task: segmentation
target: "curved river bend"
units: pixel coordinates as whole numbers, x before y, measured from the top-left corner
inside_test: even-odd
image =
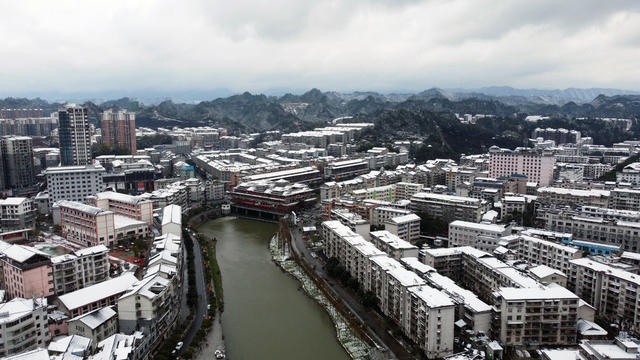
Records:
[[[343,360],[350,359],[336,338],[334,325],[321,306],[305,295],[296,279],[281,271],[272,261],[268,248],[268,243],[277,230],[277,225],[268,223],[227,217],[209,221],[200,227],[199,231],[210,237],[217,237],[217,257],[222,273],[225,308],[223,315],[223,328],[228,357],[232,360],[274,359],[287,360],[324,360],[328,359]]]

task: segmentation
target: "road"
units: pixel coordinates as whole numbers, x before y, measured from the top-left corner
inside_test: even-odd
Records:
[[[187,318],[189,316],[190,312],[187,302],[188,286],[188,266],[184,265],[182,273],[182,299],[180,309],[179,320],[179,324],[183,323]],[[186,249],[183,249],[183,259],[187,259],[187,254]]]
[[[311,257],[311,250],[307,247],[300,231],[297,227],[291,227],[292,245],[295,251],[311,265],[317,273],[350,310],[358,316],[367,325],[370,336],[375,339],[390,350],[397,359],[404,360],[412,360],[416,358],[408,352],[403,345],[396,340],[390,333],[385,319],[380,316],[377,312],[365,309],[359,301],[351,292],[344,289],[341,285],[334,281],[325,273],[323,262],[318,258]]]
[[[193,241],[194,266],[195,270],[196,286],[198,297],[195,316],[190,328],[186,332],[182,340],[184,344],[179,354],[182,354],[190,345],[195,335],[200,328],[207,311],[208,298],[206,285],[205,282],[205,277],[204,266],[202,258],[202,251],[199,242],[193,236],[189,235]]]

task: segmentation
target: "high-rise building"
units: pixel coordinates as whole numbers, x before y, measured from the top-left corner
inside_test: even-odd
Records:
[[[36,179],[35,175],[33,149],[31,137],[21,136],[6,136],[0,141],[2,153],[2,157],[4,162],[4,170],[2,175],[5,179],[6,188],[19,189],[31,186],[36,183]]]
[[[59,110],[59,138],[61,163],[63,166],[86,165],[91,163],[91,135],[87,108],[72,104],[64,107]]]
[[[104,145],[112,146],[119,146],[128,148],[133,156],[135,155],[137,150],[136,146],[135,117],[135,113],[131,113],[124,110],[105,110],[102,115],[102,133]]]

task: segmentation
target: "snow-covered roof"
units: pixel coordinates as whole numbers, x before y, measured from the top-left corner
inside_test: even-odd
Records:
[[[73,209],[82,212],[94,215],[97,215],[101,213],[111,213],[111,211],[106,210],[93,206],[74,201],[64,200],[59,200],[56,204],[57,206],[62,207]]]
[[[566,277],[566,274],[565,274],[561,271],[550,267],[545,265],[539,265],[528,269],[529,272],[538,278],[541,279],[555,274],[561,276]]]
[[[58,338],[51,341],[48,346],[48,350],[53,353],[64,354],[68,354],[71,356],[65,356],[64,360],[76,358],[80,360],[84,357],[76,355],[83,353],[88,350],[91,346],[91,339],[78,335],[70,335]]]
[[[495,233],[503,233],[506,231],[506,227],[503,225],[493,224],[481,223],[477,223],[459,220],[455,220],[448,225],[455,227],[459,227],[467,229],[472,229]]]
[[[452,306],[454,305],[449,296],[441,291],[435,289],[427,285],[423,285],[419,286],[415,286],[411,287],[408,291],[412,294],[424,301],[428,306],[432,308]]]
[[[116,278],[110,279],[100,283],[71,292],[60,296],[58,299],[69,311],[95,302],[105,298],[125,292],[131,285],[138,281],[136,277],[131,273],[126,273]]]
[[[95,329],[99,326],[107,321],[117,315],[117,312],[113,310],[112,306],[108,306],[90,312],[79,316],[68,321],[80,321],[91,329]]]
[[[577,300],[579,299],[577,295],[565,288],[560,286],[549,286],[545,287],[519,288],[509,288],[505,287],[501,288],[497,291],[501,297],[507,301],[516,300],[548,300],[573,299]]]
[[[120,297],[121,299],[135,294],[139,296],[143,296],[149,299],[153,299],[157,296],[162,292],[167,289],[170,281],[158,275],[145,278],[139,282],[135,283],[129,288],[127,292]]]
[[[27,351],[21,353],[8,356],[3,358],[3,360],[50,360],[49,355],[47,349],[41,348],[36,349]]]
[[[48,257],[45,253],[32,247],[21,245],[11,245],[2,251],[4,255],[13,260],[21,263],[26,261],[33,257],[38,255]]]
[[[170,223],[182,224],[182,211],[181,206],[173,204],[172,205],[168,205],[163,209],[162,226]]]
[[[39,298],[34,299],[15,298],[5,303],[0,303],[0,324],[10,323],[23,317],[33,313],[34,310],[43,306],[47,306],[47,300]]]

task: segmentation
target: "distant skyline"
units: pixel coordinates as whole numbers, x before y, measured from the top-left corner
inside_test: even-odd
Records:
[[[3,35],[3,56],[0,60],[0,96],[39,96],[52,100],[77,97],[169,96],[173,94],[202,93],[215,97],[244,92],[278,94],[290,91],[298,93],[314,88],[339,91],[417,92],[430,88],[475,88],[489,86],[509,86],[517,88],[559,89],[595,87],[640,90],[640,2],[581,0],[556,1],[420,0],[345,0],[323,1],[266,0],[252,1],[114,1],[107,2],[48,1],[4,2],[0,7],[0,31]]]

